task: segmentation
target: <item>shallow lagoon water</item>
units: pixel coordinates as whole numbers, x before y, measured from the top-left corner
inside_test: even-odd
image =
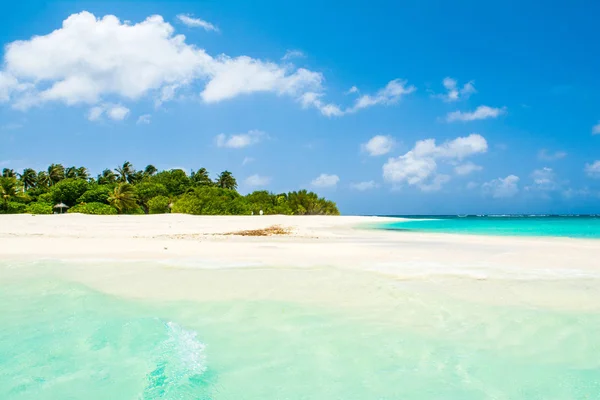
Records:
[[[600,216],[537,216],[532,216],[429,216],[409,217],[407,221],[382,224],[378,227],[383,229],[396,230],[484,235],[511,236],[528,236],[588,238],[600,238]]]
[[[277,296],[253,300],[225,295],[220,298],[184,300],[161,299],[162,295],[134,298],[107,294],[57,274],[34,275],[12,268],[0,285],[0,398],[5,399],[291,399],[600,399],[600,312],[584,305],[597,297],[581,297],[581,308],[545,307],[498,297],[484,301],[442,293],[437,289],[446,282],[401,282],[356,275],[363,286],[384,287],[386,294],[376,301],[368,300],[367,293],[378,296],[379,291],[349,292],[347,297],[358,296],[352,304],[370,303],[368,307],[339,307],[321,300],[319,294],[305,301]],[[203,291],[203,272],[198,272],[198,291]],[[574,286],[595,292],[589,283]],[[474,281],[460,281],[460,287],[478,284]],[[340,291],[351,286],[340,282]],[[262,272],[256,270],[256,279],[260,281]]]

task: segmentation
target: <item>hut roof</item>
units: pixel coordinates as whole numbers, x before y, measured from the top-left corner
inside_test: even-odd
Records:
[[[63,203],[58,203],[60,204],[57,204],[53,207],[56,208],[69,208],[68,206]]]

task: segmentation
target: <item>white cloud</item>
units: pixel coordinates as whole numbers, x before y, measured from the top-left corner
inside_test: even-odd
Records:
[[[151,122],[151,115],[149,114],[140,115],[136,123],[139,125],[142,124],[150,124]]]
[[[416,89],[416,87],[407,84],[407,82],[399,79],[396,79],[389,82],[384,88],[379,90],[375,95],[364,95],[358,98],[355,103],[354,106],[346,110],[347,113],[351,112],[355,112],[361,109],[381,104],[384,105],[388,105],[393,104],[400,100],[401,97],[407,94],[413,93]]]
[[[120,121],[124,119],[129,115],[130,111],[127,107],[120,105],[103,104],[98,106],[92,107],[89,111],[87,115],[88,120],[93,121],[97,121],[101,119],[104,114],[109,118],[116,121]]]
[[[115,105],[117,106],[110,107],[106,112],[108,117],[113,120],[120,121],[124,119],[129,115],[130,111],[129,109],[121,105]]]
[[[553,153],[552,153],[545,149],[541,149],[538,154],[538,159],[542,160],[543,161],[553,161],[561,159],[566,157],[567,153],[563,151],[557,151]]]
[[[375,181],[371,180],[372,181],[365,181],[357,183],[352,183],[350,184],[350,188],[360,191],[365,191],[377,188],[379,186]]]
[[[193,16],[182,14],[177,15],[177,19],[185,25],[189,27],[198,27],[202,28],[207,31],[219,32],[219,30],[216,26],[211,23],[206,21],[199,18],[194,18]]]
[[[271,62],[266,62],[245,56],[230,58],[226,56],[222,56],[212,65],[211,78],[200,95],[206,103],[214,103],[241,95],[257,92],[271,92],[281,95],[299,96],[308,90],[321,90],[323,78],[322,74],[300,68],[294,71]]]
[[[242,148],[250,146],[258,143],[262,140],[267,136],[264,132],[257,130],[252,130],[247,133],[241,134],[228,135],[221,133],[215,137],[215,142],[217,147],[234,148]]]
[[[518,176],[510,175],[505,178],[499,178],[485,183],[481,186],[485,193],[488,194],[495,198],[507,198],[515,196],[519,191],[518,183],[520,179]]]
[[[121,21],[112,14],[99,19],[89,12],[70,15],[63,23],[62,27],[48,34],[10,43],[5,47],[4,70],[0,71],[0,98],[5,101],[10,97],[14,107],[22,109],[52,101],[60,101],[70,105],[80,103],[95,105],[101,103],[108,97],[119,97],[131,100],[148,95],[154,96],[159,103],[174,98],[176,92],[198,82],[205,85],[201,92],[201,98],[208,104],[255,92],[266,92],[297,97],[308,91],[322,92],[323,74],[287,65],[281,65],[244,56],[233,58],[223,55],[213,57],[200,48],[186,43],[185,36],[175,34],[175,29],[156,14],[137,24]]]
[[[457,175],[467,175],[473,172],[479,171],[483,169],[482,167],[471,162],[465,162],[467,163],[460,164],[456,166],[455,166],[454,170]]]
[[[288,50],[282,58],[282,60],[286,61],[295,58],[303,58],[306,56],[305,55],[302,51],[298,50]]]
[[[404,183],[418,187],[424,190],[439,190],[450,178],[446,175],[437,174],[438,165],[436,160],[455,162],[473,155],[486,152],[488,147],[487,142],[481,135],[473,134],[465,137],[460,137],[437,146],[434,139],[417,141],[413,149],[401,156],[389,159],[383,166],[383,176],[386,181],[394,183]]]
[[[487,106],[483,105],[478,107],[475,111],[471,112],[465,112],[457,111],[449,113],[446,118],[447,122],[462,121],[469,121],[480,120],[490,118],[496,118],[501,115],[506,113],[506,108],[494,108]]]
[[[361,145],[362,150],[366,152],[371,156],[378,156],[383,155],[388,153],[392,150],[395,145],[394,139],[390,136],[376,135],[367,142]]]
[[[306,92],[298,99],[304,108],[313,107],[319,110],[322,115],[329,117],[336,116],[340,116],[344,115],[344,111],[341,110],[338,105],[325,103],[320,99],[324,94],[313,92]]]
[[[99,120],[104,112],[105,111],[103,107],[97,106],[93,107],[89,110],[87,118],[91,121],[95,121]]]
[[[340,179],[337,175],[332,175],[323,173],[313,180],[311,183],[312,186],[323,188],[336,186]]]
[[[591,177],[596,178],[600,178],[600,160],[597,160],[591,164],[586,164],[585,167],[585,172]]]
[[[600,134],[600,121],[598,124],[594,125],[592,129],[592,133],[593,135]]]
[[[471,190],[476,188],[480,185],[476,182],[471,181],[467,183],[466,188],[469,190]]]
[[[247,177],[244,182],[247,186],[251,186],[253,187],[260,186],[264,186],[268,185],[271,181],[270,177],[261,176],[257,174]]]
[[[527,187],[526,189],[529,190],[552,191],[560,188],[560,185],[556,181],[556,176],[552,168],[545,167],[543,168],[534,170],[531,175],[533,181],[533,185]]]
[[[242,165],[246,165],[254,161],[255,161],[255,159],[251,157],[245,157],[242,162]]]
[[[315,91],[307,91],[298,99],[304,108],[313,107],[317,109],[324,115],[330,117],[334,116],[338,117],[348,114],[354,113],[360,110],[377,105],[389,105],[397,103],[404,95],[414,92],[416,89],[413,85],[407,86],[407,82],[399,79],[396,79],[391,81],[383,88],[378,91],[373,95],[363,95],[356,99],[353,105],[344,109],[337,105],[330,103],[326,103],[321,100],[323,94]]]
[[[468,82],[461,88],[459,88],[455,79],[447,77],[443,80],[443,85],[447,92],[446,94],[435,95],[447,102],[453,102],[457,101],[461,99],[465,99],[469,98],[471,94],[473,94],[477,92],[472,81]]]
[[[345,92],[346,95],[350,94],[359,93],[359,89],[355,86],[352,86],[349,90]]]

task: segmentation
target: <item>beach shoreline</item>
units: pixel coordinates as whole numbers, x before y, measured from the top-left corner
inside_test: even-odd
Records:
[[[364,228],[376,224],[402,220],[397,218],[348,216],[196,216],[177,214],[138,216],[95,216],[76,214],[62,215],[0,215],[0,257],[4,260],[26,261],[43,259],[87,261],[109,260],[136,261],[152,260],[165,263],[190,265],[235,266],[325,267],[354,268],[398,275],[423,272],[432,273],[459,273],[463,271],[477,272],[484,276],[493,272],[523,275],[541,273],[549,275],[564,273],[600,276],[597,258],[600,254],[597,240],[547,237],[504,237],[412,232],[398,232]],[[262,229],[277,225],[290,230],[289,234],[257,237],[235,235],[240,231]]]

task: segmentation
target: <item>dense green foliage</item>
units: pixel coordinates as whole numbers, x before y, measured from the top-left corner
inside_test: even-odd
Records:
[[[129,161],[112,170],[106,169],[93,179],[85,167],[65,167],[60,164],[52,164],[46,170],[38,171],[28,168],[21,173],[5,168],[0,179],[0,213],[18,213],[47,214],[54,212],[54,204],[63,203],[70,207],[68,212],[100,215],[123,214],[156,214],[173,212],[200,215],[242,215],[259,214],[261,210],[266,214],[307,215],[338,215],[339,211],[334,203],[305,190],[276,194],[265,191],[256,191],[244,196],[237,192],[237,181],[231,172],[223,171],[213,181],[204,167],[189,175],[181,169],[159,171],[151,164],[140,170],[136,170]]]
[[[116,209],[109,205],[101,203],[95,202],[90,203],[82,203],[77,205],[73,207],[68,210],[69,213],[77,213],[97,215],[114,215],[118,213]]]
[[[53,207],[51,204],[42,202],[33,202],[26,206],[26,211],[24,212],[31,214],[52,214],[53,212]]]

